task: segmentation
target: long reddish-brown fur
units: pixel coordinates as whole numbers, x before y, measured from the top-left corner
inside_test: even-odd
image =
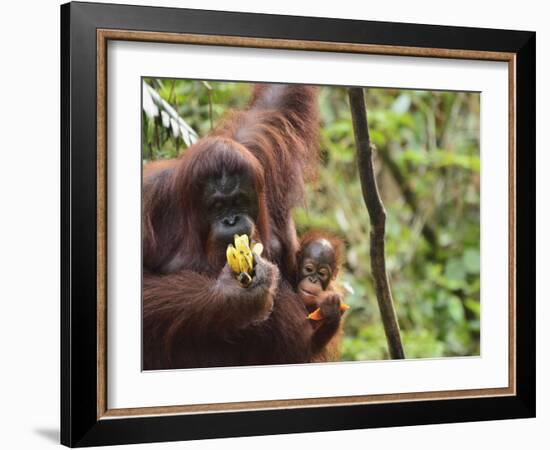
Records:
[[[147,164],[144,168],[143,213],[143,369],[151,369],[309,362],[312,356],[312,331],[306,322],[305,308],[293,288],[295,277],[298,242],[290,210],[302,201],[304,180],[314,173],[318,152],[317,89],[313,87],[281,85],[256,85],[249,109],[231,114],[210,136],[200,140],[178,159]],[[222,169],[247,174],[252,178],[258,198],[258,211],[253,238],[264,243],[266,263],[257,278],[270,281],[255,289],[228,289],[224,281],[230,276],[221,259],[212,255],[200,200],[201,181],[221,173]]]

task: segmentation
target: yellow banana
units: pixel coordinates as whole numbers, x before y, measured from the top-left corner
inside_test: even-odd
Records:
[[[248,250],[249,252],[249,240],[248,235],[244,234],[245,235],[237,236],[239,235],[234,235],[235,248],[239,251],[241,250],[245,251]]]
[[[260,243],[255,243],[252,248],[252,252],[259,256],[261,256],[261,255],[263,251],[263,245]]]
[[[254,243],[251,251],[249,238],[246,234],[241,236],[235,235],[234,238],[234,245],[229,243],[226,252],[227,261],[231,269],[237,276],[237,278],[243,287],[247,287],[252,280],[252,276],[254,267],[254,258],[253,254],[260,256],[263,251],[263,245],[260,243]]]
[[[252,272],[254,266],[252,253],[249,250],[248,253],[246,253],[243,255],[246,262],[246,268],[247,268],[246,272]]]
[[[240,268],[239,272],[246,273],[250,272],[250,267],[248,263],[248,261],[245,255],[241,252],[237,253],[237,257],[239,264],[239,268]]]
[[[241,272],[251,273],[253,266],[253,259],[251,251],[249,247],[249,240],[247,235],[240,236],[235,235],[235,246],[239,259]]]
[[[231,268],[235,273],[239,273],[240,271],[240,267],[238,259],[236,250],[232,244],[229,244],[227,248],[226,254],[228,263]]]

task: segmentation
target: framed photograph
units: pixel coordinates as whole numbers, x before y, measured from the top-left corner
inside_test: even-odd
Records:
[[[61,6],[61,200],[62,204],[61,255],[61,443],[71,447],[535,417],[535,32],[70,2]]]

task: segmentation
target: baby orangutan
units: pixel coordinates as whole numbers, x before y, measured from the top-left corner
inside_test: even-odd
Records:
[[[311,325],[315,330],[312,340],[313,362],[333,361],[339,359],[339,347],[341,336],[341,315],[348,307],[342,301],[342,295],[336,289],[333,282],[342,263],[343,245],[339,239],[319,232],[306,233],[302,238],[299,252],[297,256],[298,270],[297,290],[308,312]]]

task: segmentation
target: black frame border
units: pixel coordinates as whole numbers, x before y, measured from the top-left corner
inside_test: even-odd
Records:
[[[74,2],[61,6],[61,377],[61,444],[73,447],[306,432],[534,417],[536,408],[535,391],[535,70],[535,32],[319,18]],[[516,54],[516,342],[516,396],[472,398],[270,410],[105,419],[97,419],[97,297],[96,156],[96,29],[111,29],[200,34],[415,47],[507,52]]]

